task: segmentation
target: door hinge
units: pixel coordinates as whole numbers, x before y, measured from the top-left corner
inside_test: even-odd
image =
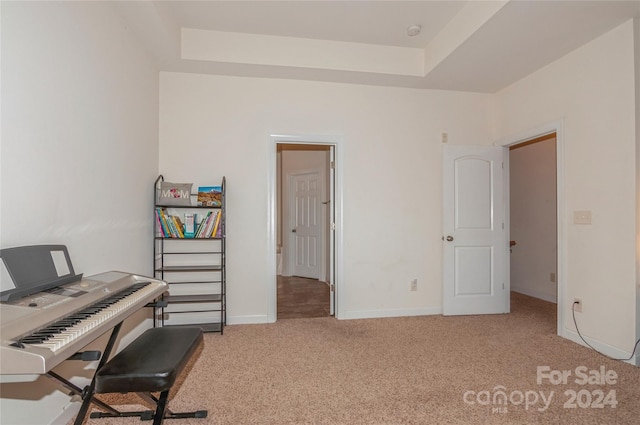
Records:
[[[335,161],[331,161],[330,163],[330,167],[331,169],[335,169]]]
[[[334,284],[330,284],[330,291],[333,292],[335,291],[335,286]]]
[[[331,225],[331,230],[334,231],[336,230],[336,226],[335,222],[332,222]]]

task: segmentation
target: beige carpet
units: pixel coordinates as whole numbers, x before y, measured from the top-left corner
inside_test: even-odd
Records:
[[[609,360],[586,348],[556,336],[555,305],[514,293],[512,297],[512,313],[506,315],[452,317],[434,316],[340,321],[330,318],[280,320],[276,324],[227,326],[224,335],[206,334],[204,348],[183,377],[169,405],[175,411],[205,408],[210,412],[207,419],[166,420],[171,425],[237,424],[640,424],[640,369],[626,363]],[[576,384],[576,367],[600,371],[601,367],[617,375],[616,384]],[[571,372],[566,384],[537,383],[538,366],[548,366],[552,376],[564,369]],[[138,418],[89,419],[86,424],[139,424]],[[111,403],[136,403],[136,395],[101,397]],[[508,395],[507,405],[492,398],[500,389]],[[577,396],[573,407],[565,407],[573,393]]]

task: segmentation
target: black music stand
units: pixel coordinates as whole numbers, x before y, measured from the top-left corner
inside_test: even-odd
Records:
[[[13,282],[15,288],[0,292],[0,301],[9,301],[21,298],[39,292],[54,288],[63,284],[81,280],[83,274],[75,274],[66,245],[34,245],[8,248],[0,250],[0,254],[7,271]]]

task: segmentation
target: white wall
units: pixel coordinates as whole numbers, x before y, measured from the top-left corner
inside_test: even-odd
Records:
[[[168,180],[215,183],[227,175],[228,297],[229,321],[267,321],[267,163],[270,134],[331,134],[343,136],[344,147],[344,261],[345,317],[439,313],[441,309],[441,132],[448,131],[451,144],[484,144],[560,119],[564,121],[565,216],[561,222],[567,238],[566,261],[567,298],[581,297],[585,306],[579,322],[588,337],[620,351],[630,350],[635,333],[635,232],[630,232],[636,222],[635,195],[636,155],[633,54],[632,24],[628,23],[494,96],[326,83],[164,73],[159,77],[160,143],[158,149],[158,75],[125,26],[105,2],[2,3],[2,100],[0,228],[2,247],[35,243],[67,243],[77,270],[89,274],[113,268],[149,274],[151,266],[151,185],[159,168]],[[33,384],[2,384],[1,423],[47,423],[65,408],[68,397],[41,380]],[[592,209],[594,225],[577,227],[569,221],[573,210]],[[418,278],[419,292],[409,292],[409,280]],[[487,102],[496,100],[496,110],[490,111]]]
[[[217,182],[223,174],[227,177],[227,246],[228,322],[267,321],[268,238],[267,203],[269,134],[341,135],[344,139],[343,180],[344,279],[343,284],[344,317],[354,317],[438,313],[442,306],[441,257],[442,200],[441,132],[448,131],[450,143],[490,143],[488,95],[326,83],[172,73],[160,73],[160,170],[170,181]],[[418,278],[418,292],[409,292],[411,278]]]
[[[157,173],[158,149],[158,73],[154,66],[107,2],[2,2],[2,92],[1,221],[2,247],[32,244],[55,243],[68,245],[76,271],[88,275],[114,269],[146,274],[151,274],[152,184]],[[37,382],[22,384],[1,384],[0,422],[8,424],[46,424],[57,418],[64,424],[69,397],[46,379],[41,377]],[[81,369],[82,364],[75,363],[55,369],[64,376],[85,377],[91,373]],[[147,315],[139,315],[126,328],[131,328]]]
[[[557,302],[557,284],[549,278],[551,273],[556,274],[557,245],[556,228],[556,147],[555,138],[511,149],[509,156],[510,186],[510,239],[515,241],[516,245],[511,249],[510,264],[511,290],[553,302]]]
[[[564,217],[560,217],[560,225],[566,241],[566,252],[560,253],[564,258],[566,289],[564,328],[559,331],[576,340],[570,307],[575,296],[583,300],[583,311],[577,317],[582,334],[613,355],[630,354],[635,340],[635,230],[636,219],[635,188],[635,117],[633,24],[629,21],[552,64],[496,94],[497,138],[508,137],[557,120],[563,121],[563,133],[558,139],[564,151],[563,169]],[[573,213],[577,210],[592,210],[593,225],[573,225]]]

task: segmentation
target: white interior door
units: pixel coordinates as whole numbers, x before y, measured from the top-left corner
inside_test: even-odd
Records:
[[[294,250],[292,274],[296,276],[319,279],[320,273],[322,242],[322,218],[321,213],[322,197],[322,173],[318,171],[312,171],[292,174],[291,179],[293,206],[292,223],[291,230]]]
[[[443,218],[443,260],[443,315],[492,314],[509,312],[508,250],[509,236],[506,207],[508,203],[505,176],[508,171],[508,150],[501,147],[464,146],[444,145],[443,166],[444,173],[443,180],[444,205]]]

